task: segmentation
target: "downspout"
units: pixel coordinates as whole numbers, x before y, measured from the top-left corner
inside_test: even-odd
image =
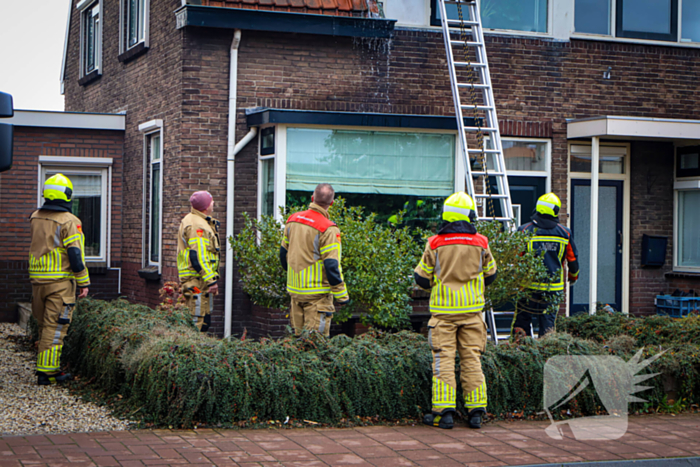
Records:
[[[225,277],[225,296],[224,338],[229,338],[231,333],[233,282],[233,251],[228,240],[234,233],[234,197],[235,177],[234,173],[235,155],[257,135],[257,128],[253,127],[239,143],[235,144],[236,113],[237,97],[237,79],[238,49],[241,37],[241,29],[235,29],[230,51],[229,113],[227,157],[227,192],[226,215],[226,236],[224,240],[226,252]]]

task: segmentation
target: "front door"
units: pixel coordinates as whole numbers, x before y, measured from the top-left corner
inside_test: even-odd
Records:
[[[617,310],[622,310],[622,259],[623,219],[623,181],[599,180],[598,233],[598,254],[597,301],[611,306]],[[591,180],[572,179],[571,184],[572,207],[571,214],[572,235],[579,254],[580,273],[578,282],[570,288],[570,314],[589,311],[590,223]]]

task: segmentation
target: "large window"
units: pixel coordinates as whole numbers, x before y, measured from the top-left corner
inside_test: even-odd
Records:
[[[338,196],[344,197],[350,205],[358,205],[378,214],[381,221],[407,206],[415,205],[418,200],[448,197],[456,188],[463,189],[463,180],[456,174],[455,151],[455,135],[450,133],[320,128],[278,127],[274,155],[261,155],[259,167],[259,214],[277,214],[277,206],[306,204],[317,184],[324,182],[332,184]]]
[[[575,13],[574,20],[576,33],[613,36],[623,38],[658,40],[676,42],[700,42],[700,0],[575,0]],[[681,20],[679,25],[679,12]]]
[[[480,0],[480,7],[482,24],[485,29],[510,30],[537,33],[548,33],[549,0]],[[431,24],[439,26],[441,18],[437,0],[431,0],[432,9]],[[459,6],[455,4],[446,4],[448,18],[459,19]],[[463,18],[468,19],[467,5],[463,5]]]
[[[676,269],[700,272],[700,189],[693,190],[678,190],[676,193],[676,203],[677,205],[676,216],[677,227],[676,232],[676,258],[675,265]]]
[[[100,68],[101,54],[101,23],[100,2],[97,1],[89,4],[85,3],[78,4],[82,7],[81,12],[81,77],[89,75],[92,73],[98,73]]]
[[[73,185],[72,208],[72,213],[81,220],[83,232],[85,236],[85,252],[86,260],[94,262],[102,262],[107,260],[108,241],[107,237],[109,216],[108,199],[109,195],[109,167],[112,159],[102,158],[63,158],[55,156],[41,156],[40,161],[40,183],[38,187],[38,205],[43,204],[43,183],[50,177],[58,173],[62,173],[70,179]]]

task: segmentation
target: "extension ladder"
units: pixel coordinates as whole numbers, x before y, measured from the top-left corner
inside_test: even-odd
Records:
[[[467,193],[475,200],[477,220],[502,221],[506,229],[511,228],[513,213],[495,103],[486,52],[478,2],[474,0],[438,0],[456,116],[462,157],[464,162]],[[494,343],[499,343],[493,309],[487,309],[486,317]],[[458,19],[449,19],[447,5],[457,5]],[[464,118],[467,111],[472,119],[470,125],[465,124]],[[501,209],[498,215],[494,208],[494,199]],[[463,103],[463,93],[467,100]],[[495,180],[495,192],[492,184]]]

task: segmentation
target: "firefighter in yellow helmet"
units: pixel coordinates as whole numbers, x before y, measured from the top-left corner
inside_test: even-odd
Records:
[[[202,332],[206,332],[211,324],[211,314],[213,310],[214,300],[213,296],[218,294],[219,265],[220,257],[220,245],[218,230],[220,225],[219,221],[212,217],[214,206],[213,196],[207,191],[197,191],[190,196],[191,212],[183,218],[178,232],[177,257],[178,272],[182,290],[186,304],[192,315],[194,325]]]
[[[80,219],[72,214],[72,202],[73,184],[67,177],[61,174],[56,174],[45,181],[43,189],[44,205],[30,216],[31,242],[29,256],[29,275],[32,286],[32,312],[38,323],[39,333],[37,371],[39,385],[48,385],[72,380],[72,375],[60,372],[60,360],[64,339],[70,325],[76,300],[76,288],[80,288],[79,299],[87,296],[90,283],[89,275],[85,263],[85,240]]]
[[[287,221],[280,250],[280,259],[282,266],[287,272],[287,290],[291,297],[290,321],[296,335],[300,335],[303,330],[312,330],[328,336],[335,307],[333,303],[334,298],[340,304],[348,304],[350,300],[342,274],[341,261],[341,234],[336,224],[329,219],[328,210],[333,203],[335,193],[331,185],[323,183],[316,187],[308,210],[293,214]]]
[[[539,338],[554,329],[558,310],[550,310],[555,294],[563,292],[565,287],[563,263],[568,262],[568,278],[571,285],[578,279],[579,271],[578,254],[570,229],[558,223],[558,216],[561,206],[561,201],[555,193],[547,193],[539,198],[531,221],[519,227],[517,231],[533,233],[528,245],[528,252],[533,250],[542,254],[543,261],[551,276],[550,280],[545,283],[534,283],[530,285],[530,295],[518,302],[511,328],[511,337],[529,335],[533,316],[537,316],[539,328]]]
[[[433,357],[432,400],[432,412],[424,417],[425,424],[448,429],[453,427],[453,415],[456,410],[456,397],[455,356],[460,353],[460,376],[470,428],[480,428],[487,404],[487,391],[480,358],[485,349],[487,338],[486,327],[481,313],[485,305],[484,288],[496,279],[497,266],[488,246],[488,239],[478,233],[473,223],[475,219],[475,205],[471,197],[462,191],[449,196],[443,205],[442,222],[438,234],[428,239],[421,261],[415,269],[414,276],[416,283],[424,289],[432,289],[429,305],[431,315],[428,338]]]

